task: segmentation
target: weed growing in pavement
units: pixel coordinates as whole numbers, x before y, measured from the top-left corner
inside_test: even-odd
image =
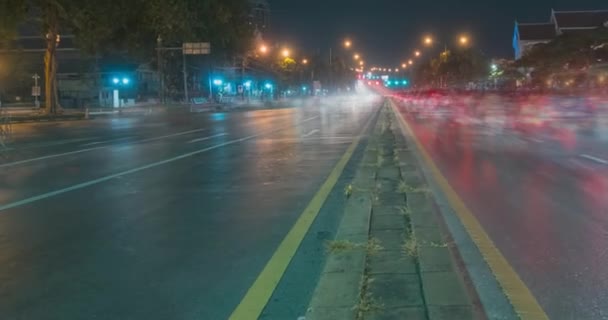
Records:
[[[353,188],[352,184],[350,184],[345,187],[344,193],[346,197],[346,198],[350,198],[350,196],[351,196],[353,192]]]
[[[382,154],[378,153],[377,157],[376,166],[378,167],[382,167],[385,162],[384,156]]]
[[[330,253],[342,252],[357,249],[355,248],[361,247],[361,245],[349,241],[341,240],[334,240],[330,241],[327,241],[326,246],[326,251]]]
[[[417,240],[415,236],[412,232],[410,232],[404,243],[402,247],[404,253],[409,256],[415,258],[419,255],[417,250],[418,246]]]
[[[415,187],[409,186],[404,180],[400,181],[397,190],[398,192],[403,194],[410,193],[425,194],[429,195],[431,192],[429,188],[427,187]]]
[[[430,246],[436,248],[447,248],[448,246],[448,244],[444,242],[438,242],[432,241],[431,243],[430,241]]]
[[[409,217],[411,216],[411,209],[407,206],[403,206],[399,207],[399,209],[404,216]]]
[[[374,279],[365,274],[362,279],[360,287],[361,292],[360,297],[359,303],[353,307],[353,310],[356,311],[356,319],[363,319],[365,314],[367,313],[380,311],[384,309],[384,304],[377,300],[369,290],[370,287],[374,280]]]
[[[367,243],[366,247],[366,251],[368,255],[373,255],[380,251],[384,249],[381,244],[381,241],[376,238],[370,238]]]
[[[392,152],[394,153],[393,160],[395,164],[399,164],[400,160],[400,159],[397,153],[396,152]]]

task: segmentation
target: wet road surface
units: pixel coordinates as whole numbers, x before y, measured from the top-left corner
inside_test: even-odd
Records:
[[[567,121],[554,121],[551,129],[522,131],[516,130],[506,122],[490,117],[483,121],[452,114],[428,114],[424,117],[417,117],[402,104],[398,108],[452,186],[480,222],[493,241],[535,296],[551,319],[608,319],[608,245],[608,132],[608,113],[601,111],[595,114],[592,128],[585,122]]]
[[[379,104],[356,98],[310,103],[298,108],[227,113],[167,114],[144,117],[99,119],[88,122],[69,122],[14,126],[15,142],[0,155],[0,319],[224,319],[228,317],[295,221],[339,159],[377,109]],[[291,302],[307,305],[309,300]]]

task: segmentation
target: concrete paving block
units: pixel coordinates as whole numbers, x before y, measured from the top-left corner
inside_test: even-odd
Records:
[[[340,228],[337,233],[335,240],[340,241],[346,241],[350,242],[354,244],[364,244],[369,241],[369,237],[368,230],[364,232],[360,232],[361,228],[353,229]]]
[[[404,240],[405,235],[404,231],[400,230],[371,230],[371,237],[380,241],[382,247],[386,250],[390,250],[390,248],[401,248]]]
[[[403,215],[403,211],[399,208],[403,208],[406,206],[390,206],[378,205],[374,205],[372,209],[373,215],[373,216],[390,215]]]
[[[391,167],[382,167],[378,169],[377,175],[377,179],[385,179],[395,181],[399,181],[400,179],[400,171],[398,167],[394,166],[389,166]],[[388,159],[385,161],[393,161]]]
[[[414,274],[380,274],[370,277],[372,280],[368,289],[372,296],[379,303],[383,304],[384,308],[388,309],[402,307],[422,306],[423,302],[418,275]]]
[[[401,161],[407,163],[416,164],[416,160],[415,155],[412,150],[402,150],[397,153],[400,160]]]
[[[376,204],[384,206],[404,206],[406,203],[406,198],[404,194],[402,194],[392,191],[394,192],[386,192],[377,194],[377,200]]]
[[[360,287],[362,275],[362,272],[347,272],[341,273],[336,272],[332,273],[323,273],[316,288],[311,301],[311,307],[315,308],[324,307],[330,307],[334,308],[338,307],[351,308],[357,304],[359,300]]]
[[[405,230],[406,226],[405,223],[405,219],[403,215],[396,214],[390,215],[377,215],[373,214],[371,221],[371,230]]]
[[[409,208],[413,210],[429,210],[433,208],[432,203],[432,199],[427,194],[423,193],[408,193],[407,196],[407,203]]]
[[[343,230],[347,230],[351,234],[368,233],[370,224],[371,206],[371,199],[361,202],[357,201],[357,199],[352,199],[352,201],[348,201],[346,206],[342,220],[339,227],[338,233]]]
[[[354,189],[361,190],[365,190],[369,192],[370,195],[373,192],[376,181],[375,177],[366,177],[361,175],[357,175],[353,180],[351,183]]]
[[[423,187],[426,183],[417,171],[412,171],[414,172],[410,172],[402,173],[402,179],[406,184],[407,185],[413,188],[418,188]]]
[[[470,306],[430,306],[428,309],[429,316],[429,320],[452,320],[456,319],[461,320],[470,320],[474,319],[474,315]]]
[[[357,169],[357,173],[355,174],[359,175],[363,177],[375,178],[376,174],[376,168],[368,166],[361,166]]]
[[[343,251],[344,252],[334,252],[329,254],[326,264],[323,270],[324,273],[341,272],[352,272],[359,271],[363,274],[365,267],[366,253],[364,248],[355,248],[355,249]]]
[[[364,318],[366,320],[427,320],[424,307],[406,307],[404,308],[395,308],[379,310],[365,315]]]
[[[400,170],[402,174],[410,172],[416,172],[418,171],[417,166],[410,161],[405,161],[400,158],[399,164]]]
[[[437,227],[437,220],[434,212],[430,209],[424,210],[425,209],[410,210],[410,219],[412,224],[414,228],[419,227]]]
[[[444,241],[439,228],[435,227],[416,227],[412,229],[419,245],[424,245],[429,246],[433,244],[440,244],[444,243]]]
[[[397,274],[401,273],[406,274],[416,274],[417,272],[415,260],[411,257],[405,255],[401,250],[401,248],[390,248],[393,250],[381,250],[374,254],[369,256],[368,261],[369,274],[373,275],[380,274]]]
[[[375,184],[376,188],[375,187],[376,192],[382,193],[385,192],[394,192],[399,184],[398,181],[394,180],[382,179],[378,179]]]
[[[356,318],[356,315],[352,305],[351,307],[321,307],[311,308],[304,319],[308,320],[352,320]]]
[[[454,271],[451,255],[447,247],[436,247],[422,245],[418,247],[418,255],[420,267],[421,272],[431,272],[450,271]]]
[[[470,303],[467,295],[460,280],[454,272],[422,272],[421,275],[424,293],[427,305],[428,306],[452,306],[469,305]]]

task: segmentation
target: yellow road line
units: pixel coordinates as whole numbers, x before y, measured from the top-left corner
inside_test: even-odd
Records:
[[[469,235],[480,251],[512,305],[515,311],[521,319],[540,320],[549,319],[547,315],[539,304],[536,299],[506,259],[496,247],[481,225],[457,194],[435,164],[433,160],[419,141],[408,124],[399,113],[391,100],[393,110],[405,130],[407,131],[414,141],[427,166],[432,173],[434,178],[446,196],[449,203],[456,213]]]
[[[233,312],[229,319],[232,320],[249,320],[258,319],[269,300],[300,245],[333,188],[347,165],[360,141],[362,134],[365,133],[375,115],[376,114],[372,113],[361,134],[356,136],[354,140],[333,169],[324,183],[315,195],[277,249],[235,310]]]

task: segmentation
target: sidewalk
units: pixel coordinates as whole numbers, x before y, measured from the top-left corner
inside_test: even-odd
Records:
[[[433,320],[452,319],[472,319],[482,317],[474,308],[460,272],[454,263],[452,246],[440,225],[429,189],[418,170],[414,155],[398,128],[394,115],[386,103],[381,112],[363,159],[353,182],[344,192],[349,198],[335,240],[327,244],[328,259],[310,303],[306,320],[421,319]]]

